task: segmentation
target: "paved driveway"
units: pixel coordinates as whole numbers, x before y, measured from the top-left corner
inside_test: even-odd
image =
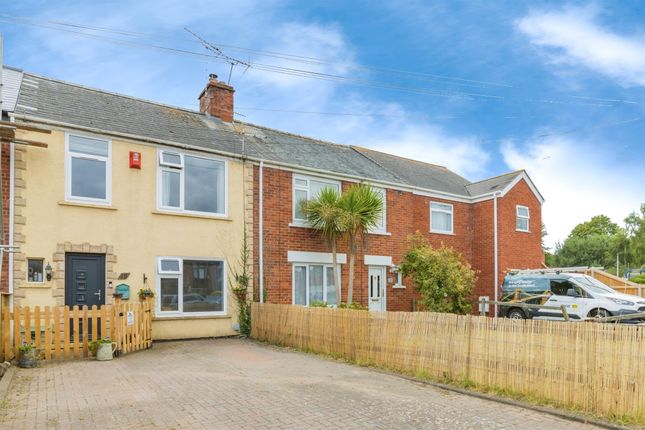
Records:
[[[594,428],[580,423],[574,423],[549,415],[446,391],[393,376],[311,355],[275,348],[237,339],[220,339],[155,344],[153,349],[132,354],[107,362],[85,360],[43,364],[40,368],[29,370],[19,369],[13,379],[8,398],[0,410],[0,428],[12,429],[81,428],[191,429],[237,428],[260,429],[342,428],[385,429],[419,428],[446,429],[521,429]]]

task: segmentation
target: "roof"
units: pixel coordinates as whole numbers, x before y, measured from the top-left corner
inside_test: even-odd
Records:
[[[49,121],[71,126],[130,136],[154,142],[189,146],[194,148],[248,157],[255,160],[261,160],[370,181],[412,187],[469,199],[504,187],[511,183],[521,172],[515,172],[473,183],[444,167],[393,155],[361,147],[336,144],[239,121],[227,123],[200,112],[171,106],[87,87],[25,72],[21,75],[22,81],[10,88],[19,88],[14,112],[35,121]]]
[[[466,187],[471,196],[475,196],[503,190],[520,175],[524,173],[524,170],[519,170],[479,181],[477,182],[469,183]]]
[[[381,152],[361,147],[351,147],[356,151],[361,153],[374,162],[382,168],[396,175],[403,182],[407,184],[422,188],[441,191],[452,194],[468,197],[470,196],[466,187],[469,181],[455,173],[444,167]]]

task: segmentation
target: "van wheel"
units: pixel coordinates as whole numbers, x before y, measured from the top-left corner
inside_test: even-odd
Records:
[[[601,318],[610,317],[611,313],[608,311],[602,308],[595,308],[597,309],[593,309],[589,312],[588,317],[593,318]]]
[[[512,319],[526,319],[526,316],[522,310],[518,308],[513,308],[508,312],[507,317],[507,318]]]

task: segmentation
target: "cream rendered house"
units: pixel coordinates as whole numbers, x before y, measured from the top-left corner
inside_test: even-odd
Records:
[[[115,291],[129,291],[129,300],[136,302],[138,289],[149,288],[155,291],[154,339],[188,338],[230,335],[235,334],[235,306],[229,283],[238,267],[245,222],[252,222],[252,168],[244,158],[242,138],[231,125],[218,118],[217,106],[208,102],[215,95],[219,101],[233,96],[233,89],[212,78],[201,95],[202,112],[185,110],[97,90],[22,72],[15,110],[7,115],[18,127],[16,138],[46,144],[42,147],[16,145],[12,151],[12,181],[11,227],[15,244],[20,250],[10,258],[14,305],[98,305],[111,303]]]

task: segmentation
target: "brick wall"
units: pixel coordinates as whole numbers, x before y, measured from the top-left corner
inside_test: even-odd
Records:
[[[353,294],[354,300],[366,306],[368,299],[368,267],[364,263],[364,255],[391,256],[394,264],[399,263],[408,246],[407,237],[417,231],[424,234],[433,246],[447,245],[456,249],[480,273],[475,295],[493,295],[493,206],[491,201],[472,204],[450,201],[417,195],[410,192],[388,189],[386,193],[387,207],[387,235],[369,234],[364,248],[357,254]],[[289,226],[292,221],[292,172],[272,167],[264,167],[263,175],[264,191],[264,286],[267,292],[267,301],[274,303],[292,303],[292,266],[287,260],[287,251],[331,252],[313,229]],[[388,271],[386,275],[387,287],[386,295],[387,309],[393,311],[412,311],[412,300],[419,297],[409,279],[404,281],[405,289],[393,288],[397,277]],[[429,201],[442,202],[452,204],[454,209],[454,235],[429,233]],[[531,223],[539,223],[540,204],[532,194],[528,195],[522,187],[509,193],[505,199],[503,215],[508,218],[507,207],[514,207],[514,200],[531,208]],[[525,233],[522,241],[515,245],[505,244],[504,265],[515,263],[513,252],[523,245],[529,245],[531,252],[526,257],[526,264],[536,267],[542,261],[541,248],[539,255],[535,254],[534,235]],[[254,166],[254,219],[259,219],[259,166]],[[342,296],[346,301],[349,264],[343,264],[341,272]],[[254,254],[258,255],[259,222],[254,222]],[[512,231],[503,230],[505,240],[514,239],[515,218],[512,218]],[[338,253],[346,253],[349,261],[349,254],[346,243],[340,242]],[[255,258],[254,274],[259,274],[258,258]],[[350,182],[342,182],[343,190],[350,186]],[[508,221],[500,219],[500,225]],[[521,199],[532,199],[529,203]],[[537,247],[541,243],[537,237]]]

